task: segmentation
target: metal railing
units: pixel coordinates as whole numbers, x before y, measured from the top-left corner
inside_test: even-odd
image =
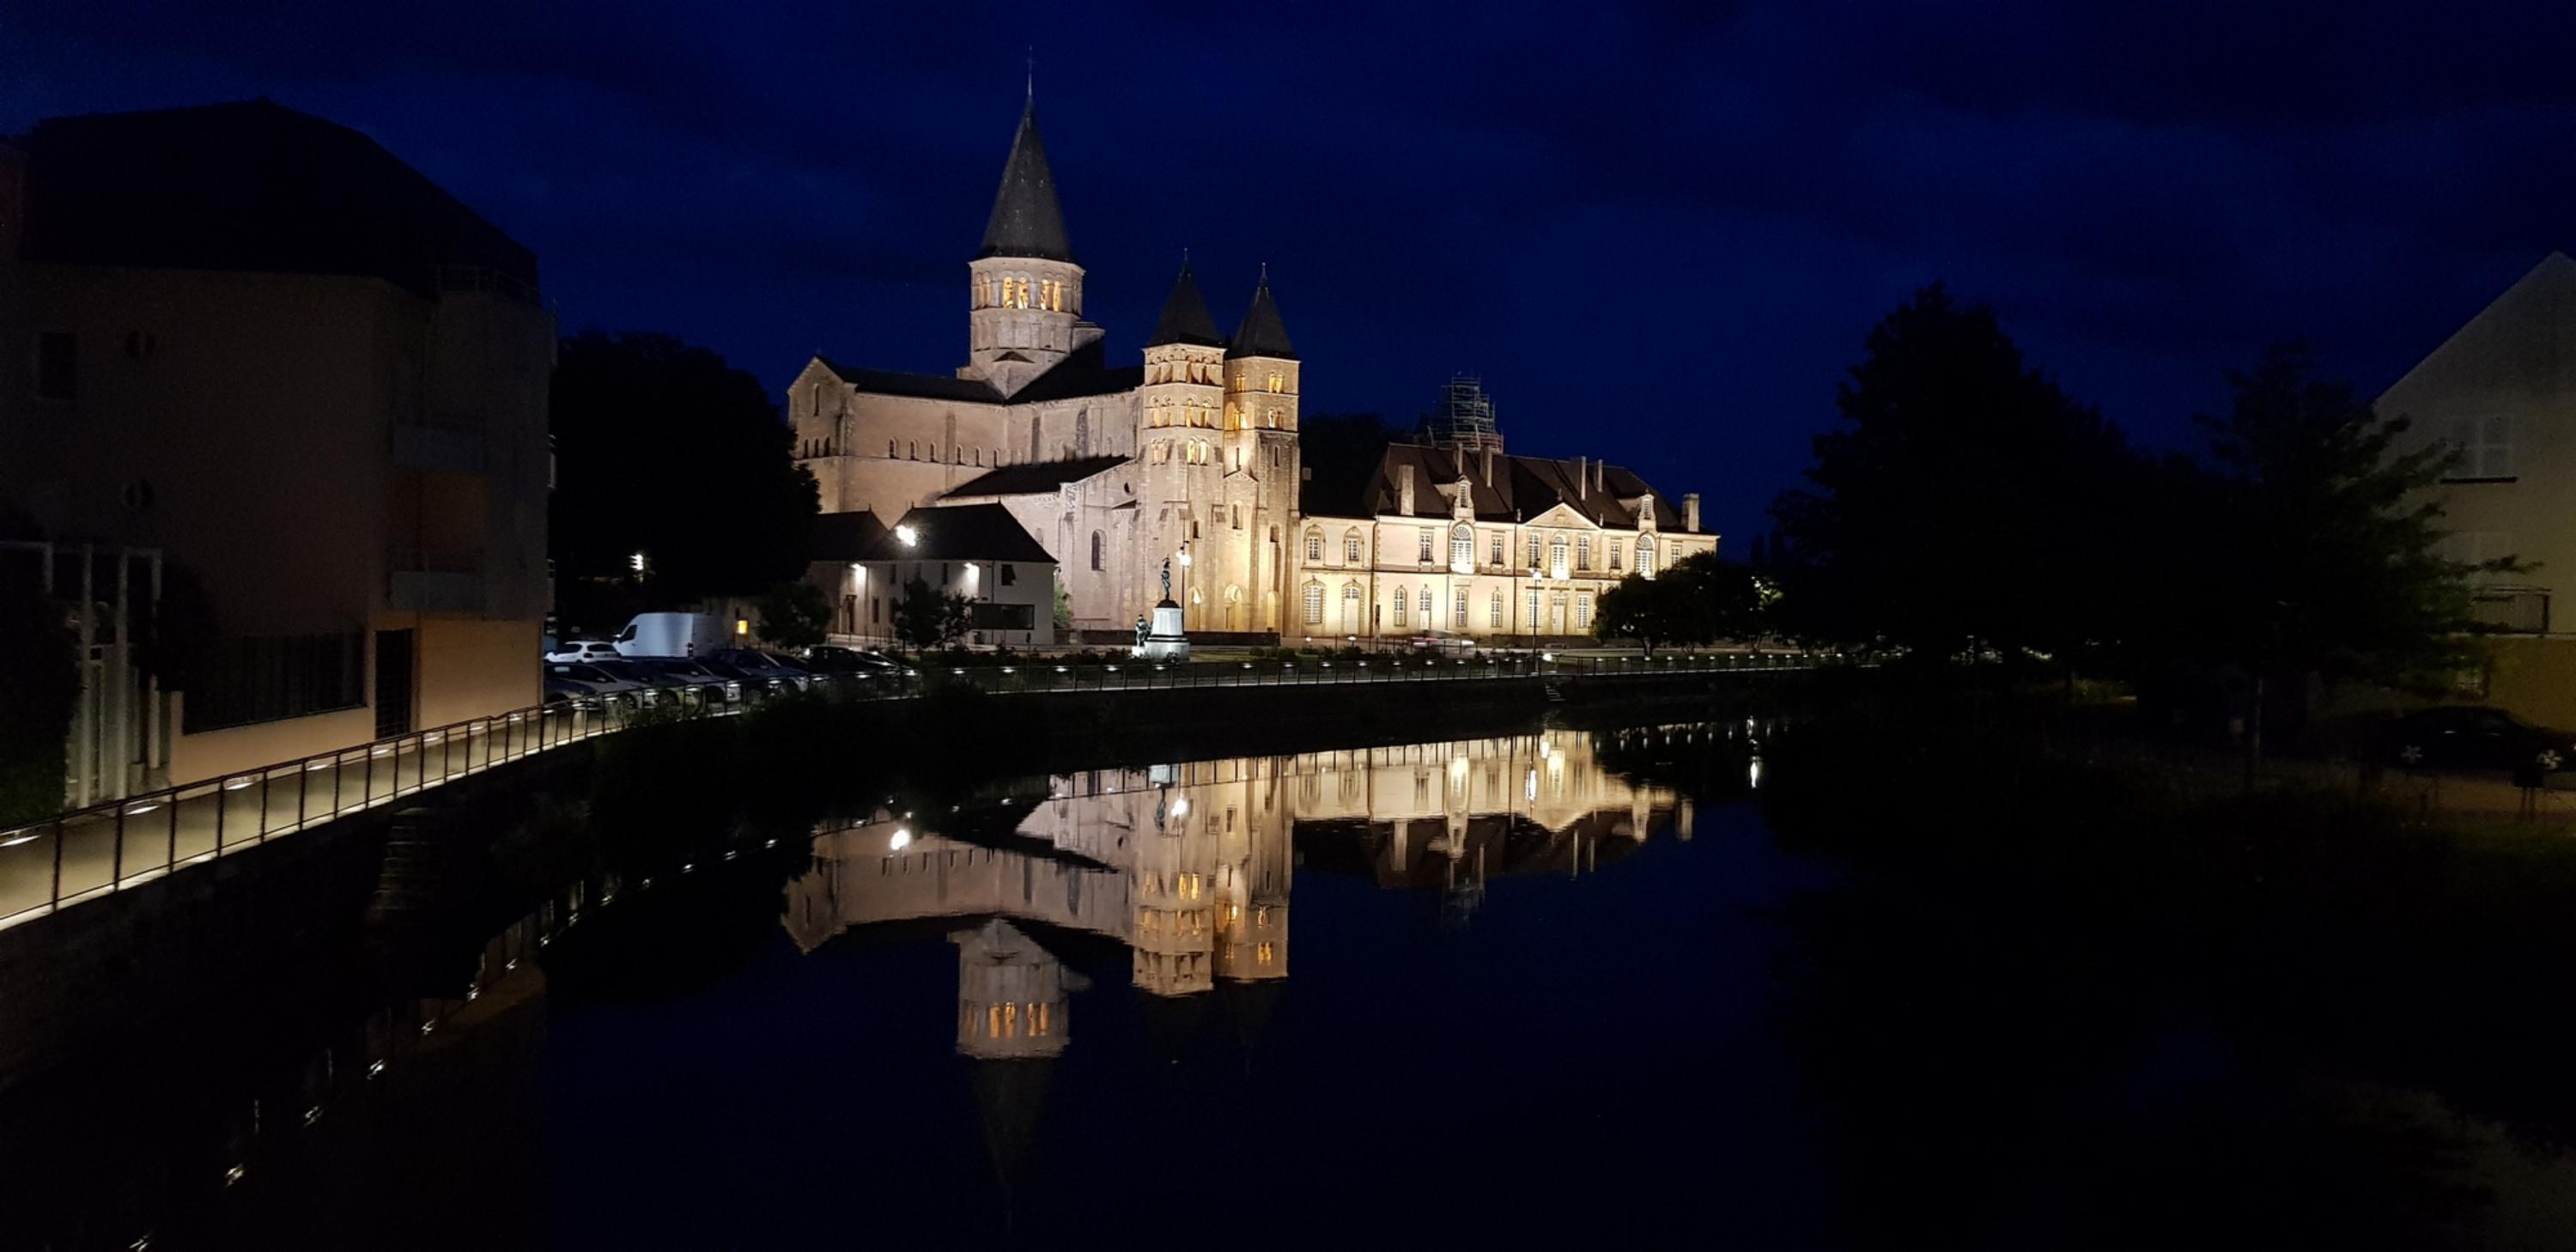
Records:
[[[668,718],[641,714],[623,697],[542,705],[414,732],[58,814],[44,821],[0,831],[0,928],[20,923],[308,828],[571,743]],[[1511,655],[1340,658],[1254,661],[1130,662],[1078,666],[1036,659],[1023,662],[815,676],[810,686],[836,701],[913,699],[937,687],[963,687],[997,695],[1110,691],[1490,681],[1517,678],[1608,678],[1807,669],[1813,661],[1798,655],[1726,653],[1655,657]],[[657,698],[674,701],[678,716],[727,716],[759,703],[724,701],[664,688]]]

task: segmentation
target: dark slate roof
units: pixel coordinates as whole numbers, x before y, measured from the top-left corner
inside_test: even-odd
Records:
[[[1017,403],[1069,399],[1134,391],[1143,384],[1144,369],[1141,365],[1107,369],[1104,343],[1096,340],[1071,353],[1047,371],[1010,396],[1010,402]]]
[[[989,471],[945,493],[946,498],[960,498],[1052,493],[1065,484],[1085,480],[1127,461],[1124,456],[1106,455],[1013,465]]]
[[[1003,399],[999,392],[981,380],[893,371],[847,367],[819,354],[816,359],[839,378],[866,393],[999,404]]]
[[[811,523],[809,553],[812,561],[852,561],[865,559],[888,532],[872,512],[861,510],[853,512],[819,514]]]
[[[1376,472],[1354,493],[1346,487],[1325,493],[1310,489],[1301,493],[1301,512],[1314,516],[1369,517],[1398,514],[1401,502],[1400,473],[1406,465],[1414,469],[1414,518],[1446,519],[1452,516],[1450,495],[1462,474],[1467,478],[1475,517],[1486,521],[1527,521],[1562,503],[1609,529],[1635,529],[1642,511],[1631,503],[1648,497],[1659,529],[1680,532],[1685,522],[1677,506],[1630,469],[1587,461],[1494,454],[1491,482],[1486,481],[1483,457],[1472,452],[1462,455],[1450,446],[1390,444]],[[1579,474],[1594,478],[1588,489],[1579,485]]]
[[[996,503],[949,506],[923,506],[912,509],[897,523],[897,528],[912,527],[917,542],[906,547],[890,531],[871,549],[871,559],[900,560],[1004,561],[1054,563],[1054,559],[1035,538],[1031,537],[1005,507]]]
[[[438,293],[442,266],[476,270],[478,285],[526,299],[536,298],[537,264],[534,254],[366,136],[352,129],[264,100],[204,106],[44,119],[16,143],[26,154],[25,259],[40,263],[379,277],[427,297]]]
[[[1036,119],[1032,95],[1020,121],[977,257],[1028,257],[1070,262],[1074,260]]]
[[[1189,266],[1185,261],[1146,346],[1150,347],[1171,344],[1190,344],[1213,347],[1225,347],[1225,341],[1215,324]]]
[[[1230,344],[1227,354],[1228,359],[1259,356],[1295,360],[1296,355],[1268,286],[1265,274],[1256,291],[1249,309]]]

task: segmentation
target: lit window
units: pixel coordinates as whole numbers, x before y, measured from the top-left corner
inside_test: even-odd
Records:
[[[1528,556],[1527,565],[1531,569],[1535,570],[1541,567],[1541,540],[1539,535],[1534,532],[1528,536],[1527,543]]]
[[[1466,572],[1473,568],[1473,533],[1468,527],[1461,525],[1453,530],[1450,546],[1450,561],[1453,571]]]
[[[1609,545],[1609,569],[1614,572],[1622,569],[1623,549],[1623,544],[1614,538]]]
[[[1498,531],[1490,536],[1490,552],[1489,563],[1498,568],[1506,563],[1506,540],[1504,534]]]
[[[1323,616],[1323,589],[1319,583],[1310,583],[1304,590],[1304,621],[1310,625],[1320,624]]]
[[[1346,534],[1345,547],[1345,563],[1356,565],[1362,561],[1363,542],[1358,532],[1354,530]]]
[[[1576,563],[1578,569],[1589,570],[1592,566],[1592,543],[1589,535],[1577,537],[1576,546]]]
[[[1392,610],[1395,625],[1400,628],[1405,625],[1408,608],[1407,591],[1399,586],[1393,592]]]
[[[1029,1005],[1030,1037],[1046,1037],[1050,1032],[1051,1006],[1043,1002]]]
[[[1498,589],[1490,596],[1489,613],[1489,628],[1500,629],[1504,624],[1504,601],[1502,593]]]
[[[1650,536],[1640,536],[1637,545],[1637,572],[1649,578],[1653,577],[1656,570],[1655,555],[1655,540]]]
[[[1284,391],[1284,374],[1279,372],[1271,372],[1267,378],[1267,391],[1274,393],[1280,393]]]
[[[1426,629],[1435,626],[1436,604],[1431,588],[1427,584],[1420,587],[1418,595],[1418,604],[1419,624]]]
[[[1323,540],[1320,531],[1309,531],[1306,538],[1306,560],[1311,563],[1320,563]]]
[[[1433,532],[1429,529],[1422,529],[1418,536],[1418,563],[1429,565],[1434,560],[1434,545]]]
[[[1257,944],[1257,963],[1264,966],[1272,964],[1275,956],[1275,948],[1273,943],[1267,942]]]
[[[1453,600],[1453,628],[1462,632],[1467,631],[1469,624],[1469,603],[1468,592],[1462,589],[1455,592]]]
[[[1590,625],[1592,598],[1589,594],[1581,594],[1576,597],[1575,606],[1575,625],[1578,630],[1588,629]]]

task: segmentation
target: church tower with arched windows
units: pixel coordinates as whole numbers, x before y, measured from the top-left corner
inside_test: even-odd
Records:
[[[1174,560],[1173,597],[1183,606],[1185,625],[1198,630],[1223,613],[1223,541],[1235,520],[1223,507],[1217,439],[1224,346],[1186,259],[1145,347],[1137,439],[1146,539],[1143,565],[1158,572],[1165,557]]]
[[[1246,519],[1227,554],[1230,585],[1240,588],[1243,604],[1239,627],[1210,622],[1214,629],[1279,630],[1289,609],[1291,549],[1297,526],[1302,472],[1297,435],[1300,364],[1270,288],[1265,267],[1248,310],[1225,352],[1221,452],[1228,506]]]
[[[979,250],[970,264],[970,362],[959,375],[982,380],[1003,396],[1010,396],[1081,348],[1101,338],[1101,328],[1082,319],[1084,270],[1074,259],[1036,117],[1032,91],[1020,121]]]

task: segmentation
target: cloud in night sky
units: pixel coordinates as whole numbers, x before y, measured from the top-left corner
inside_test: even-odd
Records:
[[[1028,48],[1070,229],[1114,353],[1135,351],[1185,246],[1229,325],[1265,261],[1308,368],[1308,410],[1416,414],[1453,369],[1484,374],[1516,450],[1609,455],[1674,491],[1703,490],[1718,525],[1741,537],[1797,471],[1868,325],[1915,286],[1934,279],[1993,304],[2035,360],[2150,442],[2180,442],[2191,411],[2219,403],[2219,369],[2296,336],[2366,390],[2382,387],[2545,253],[2576,243],[2576,81],[2557,64],[2576,27],[2567,7],[2004,3],[1105,6],[604,3],[198,4],[20,0],[0,28],[0,131],[49,115],[264,96],[365,130],[537,251],[566,328],[662,329],[707,343],[781,387],[812,350],[879,366],[945,372],[964,355],[964,279],[1018,111]]]

